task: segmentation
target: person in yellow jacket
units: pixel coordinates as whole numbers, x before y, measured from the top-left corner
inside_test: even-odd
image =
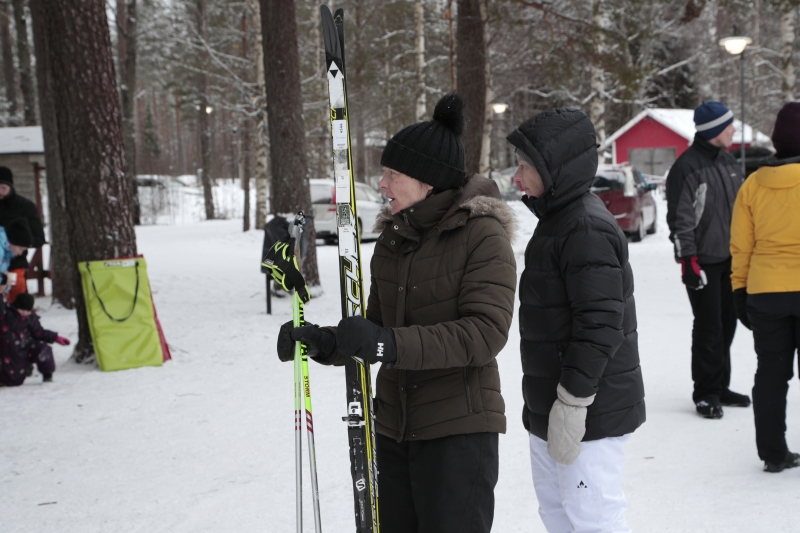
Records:
[[[739,192],[734,207],[731,230],[732,282],[736,314],[743,325],[752,329],[758,362],[753,391],[753,399],[758,455],[765,463],[765,472],[780,472],[787,468],[800,466],[800,454],[790,452],[785,439],[786,399],[789,381],[792,377],[795,350],[800,350],[800,102],[791,102],[784,105],[777,117],[772,139],[777,152],[746,180]]]

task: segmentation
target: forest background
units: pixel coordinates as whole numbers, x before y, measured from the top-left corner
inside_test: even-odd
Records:
[[[332,176],[325,66],[317,0],[84,0],[9,0],[0,0],[0,127],[43,124],[46,149],[50,230],[53,258],[62,277],[53,280],[53,297],[65,306],[77,308],[82,332],[75,359],[90,358],[91,344],[84,321],[75,261],[136,254],[134,224],[139,223],[136,175],[196,175],[203,186],[206,219],[217,219],[211,189],[222,180],[239,180],[245,191],[243,229],[262,228],[268,214],[310,209],[308,179]],[[331,8],[345,8],[347,75],[355,178],[375,185],[380,174],[380,155],[387,138],[404,126],[427,118],[442,94],[457,89],[467,102],[467,171],[487,173],[514,165],[514,158],[504,138],[521,121],[546,108],[568,106],[584,109],[594,123],[601,142],[646,107],[692,108],[705,100],[720,100],[740,114],[740,56],[730,56],[717,41],[738,32],[753,39],[744,56],[747,123],[770,135],[775,115],[785,101],[793,101],[797,90],[795,36],[800,0],[343,0]],[[312,285],[319,281],[313,239],[303,270]],[[115,191],[112,177],[125,175],[128,186]],[[257,212],[249,213],[252,180]]]

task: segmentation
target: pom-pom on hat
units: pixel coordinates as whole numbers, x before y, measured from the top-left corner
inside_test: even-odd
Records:
[[[441,190],[460,187],[466,179],[464,148],[460,138],[464,131],[465,125],[463,112],[464,102],[458,94],[450,93],[441,98],[434,109],[433,120],[414,124],[403,129],[390,139],[382,152],[381,165],[407,175]]]
[[[16,299],[14,301],[14,306],[18,309],[29,311],[32,311],[34,306],[34,298],[31,294],[27,293],[22,293],[17,295]]]
[[[711,101],[703,103],[694,110],[694,119],[697,135],[706,140],[710,140],[718,136],[734,119],[733,112],[726,106],[720,102]]]
[[[0,166],[0,182],[8,185],[13,186],[13,173],[9,168],[4,166]]]
[[[778,113],[772,135],[773,144],[776,150],[776,158],[781,159],[790,158],[800,156],[800,102],[787,102]]]

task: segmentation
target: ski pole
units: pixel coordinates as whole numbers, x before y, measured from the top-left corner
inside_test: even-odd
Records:
[[[296,478],[296,519],[297,533],[302,533],[302,444],[301,399],[301,355],[300,342],[296,343],[294,361],[294,396],[295,430],[295,456]],[[296,291],[293,295],[293,301],[297,301]],[[296,306],[293,306],[294,310],[293,314],[297,317]],[[295,328],[297,325],[297,319],[295,318],[294,322]]]
[[[295,443],[296,489],[296,523],[297,533],[302,533],[302,410],[305,403],[309,458],[316,533],[321,533],[321,524],[312,411],[308,365],[308,351],[306,345],[298,341],[294,347],[293,367],[294,375]],[[310,295],[299,268],[300,250],[299,245],[305,219],[302,210],[296,216],[289,228],[289,236],[273,244],[262,261],[262,267],[266,268],[275,282],[292,295],[293,318],[292,323],[294,328],[305,325],[303,303],[309,301]]]
[[[301,404],[300,393],[305,398],[306,424],[310,470],[315,526],[315,533],[322,533],[318,487],[312,409],[308,363],[308,354],[306,345],[298,341],[295,347],[295,406],[296,428],[296,442],[301,447]],[[305,219],[301,211],[296,217],[294,223],[290,228],[290,235],[295,241],[295,253],[300,264],[300,249],[299,245]],[[305,324],[303,303],[295,289],[293,293],[293,327],[301,327]],[[302,496],[300,467],[298,466],[298,503],[299,507],[297,523],[301,526],[302,518]],[[301,454],[299,446],[296,451],[296,462],[300,466]]]

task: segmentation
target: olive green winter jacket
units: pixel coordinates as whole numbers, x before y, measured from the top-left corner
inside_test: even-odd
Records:
[[[515,260],[511,245],[515,224],[514,212],[501,200],[496,183],[478,175],[468,177],[461,193],[449,190],[435,194],[394,216],[387,209],[377,218],[376,233],[381,232],[371,262],[371,282],[367,318],[380,325],[393,328],[397,345],[397,362],[383,365],[377,376],[376,429],[381,434],[400,440],[427,440],[451,435],[484,432],[505,432],[506,424],[496,356],[506,343],[512,318],[517,277]]]

